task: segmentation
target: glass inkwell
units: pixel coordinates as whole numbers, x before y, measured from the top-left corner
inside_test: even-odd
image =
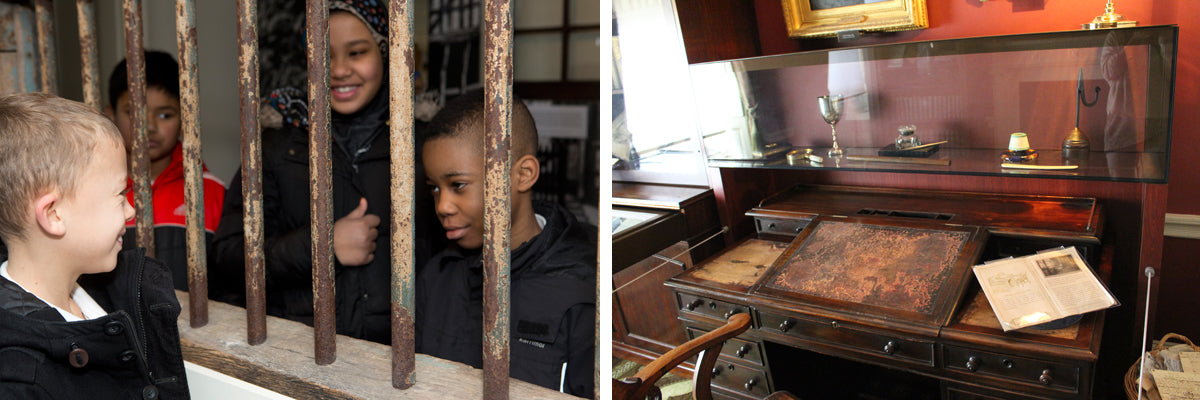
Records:
[[[896,139],[896,149],[904,149],[921,145],[921,141],[915,136],[915,125],[903,125],[898,128],[899,132],[899,135]]]
[[[1037,152],[1029,147],[1028,139],[1026,133],[1011,133],[1008,150],[1003,152],[1001,158],[1003,163],[1019,163],[1032,162],[1036,160],[1038,156]]]

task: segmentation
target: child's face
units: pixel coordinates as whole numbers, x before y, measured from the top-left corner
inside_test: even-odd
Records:
[[[330,101],[332,109],[341,114],[352,114],[360,110],[370,102],[381,88],[383,77],[382,54],[369,29],[361,20],[351,14],[344,12],[335,12],[329,17],[330,87]]]
[[[181,124],[179,99],[160,88],[152,87],[147,89],[148,135],[149,161],[158,161],[171,156],[173,150],[178,142]],[[127,155],[133,146],[132,110],[129,92],[125,92],[118,99],[114,120],[125,141],[125,147]]]
[[[435,211],[446,233],[447,238],[465,249],[479,249],[483,241],[484,177],[485,173],[484,156],[477,151],[478,145],[467,143],[457,138],[442,138],[426,142],[423,146],[422,160],[435,203]]]
[[[95,147],[91,161],[79,178],[75,194],[62,200],[57,209],[66,224],[66,230],[62,239],[63,251],[71,253],[67,259],[78,260],[79,273],[94,273],[111,271],[115,266],[117,253],[122,249],[122,236],[125,232],[125,223],[134,216],[134,210],[126,199],[125,192],[127,177],[124,149],[114,143],[102,140]]]

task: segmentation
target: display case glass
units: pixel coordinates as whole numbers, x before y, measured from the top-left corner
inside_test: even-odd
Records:
[[[1160,183],[1167,182],[1178,27],[1174,25],[998,36],[902,43],[817,51],[690,65],[704,154],[709,167],[819,169],[1032,177]],[[1002,167],[1002,153],[1009,149],[1012,133],[1026,133],[1028,144],[1040,156],[1011,167]],[[907,153],[895,151],[899,127],[915,126],[915,137],[926,146]],[[834,126],[818,107],[819,96],[841,95],[844,103]],[[844,157],[830,157],[828,151],[834,145],[833,128]],[[805,148],[818,157],[805,157]]]

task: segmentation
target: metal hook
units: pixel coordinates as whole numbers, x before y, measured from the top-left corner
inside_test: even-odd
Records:
[[[1086,96],[1082,77],[1082,68],[1080,68],[1077,80],[1077,99],[1086,107],[1092,107],[1098,102],[1101,89],[1098,85],[1094,89],[1094,99],[1090,102],[1086,100]],[[1080,114],[1079,106],[1077,103],[1075,127],[1078,127]]]

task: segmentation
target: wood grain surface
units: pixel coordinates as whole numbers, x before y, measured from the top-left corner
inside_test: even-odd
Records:
[[[251,346],[246,343],[246,317],[244,309],[218,302],[209,302],[209,325],[199,328],[189,328],[187,312],[180,316],[179,323],[184,359],[293,398],[351,399],[413,398],[418,399],[483,399],[481,371],[466,365],[420,354],[416,354],[416,381],[413,387],[402,391],[391,386],[391,347],[340,335],[336,336],[337,360],[330,365],[319,366],[314,362],[312,328],[300,323],[267,316],[267,341],[261,345]],[[510,397],[520,399],[571,399],[575,397],[513,379],[510,383]],[[183,310],[188,308],[188,293],[176,291]]]

